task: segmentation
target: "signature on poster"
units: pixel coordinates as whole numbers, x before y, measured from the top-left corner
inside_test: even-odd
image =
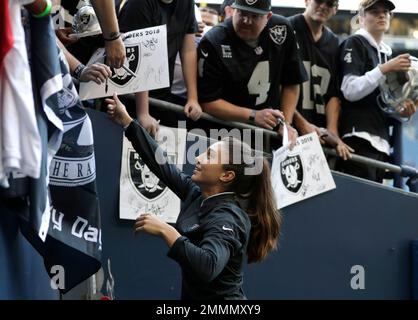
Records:
[[[142,45],[146,48],[152,50],[150,51],[155,51],[156,49],[156,44],[158,43],[158,39],[156,38],[151,38],[151,39],[143,41],[142,40]]]

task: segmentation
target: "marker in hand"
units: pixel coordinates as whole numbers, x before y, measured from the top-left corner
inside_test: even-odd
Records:
[[[136,78],[137,77],[135,73],[124,65],[122,65],[122,68],[126,71],[132,76]]]

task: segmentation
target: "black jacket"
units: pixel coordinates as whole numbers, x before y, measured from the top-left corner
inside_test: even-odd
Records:
[[[165,159],[165,153],[149,135],[141,125],[133,121],[126,130],[126,136],[151,171],[169,187],[182,201],[182,208],[175,226],[182,236],[178,238],[168,252],[168,256],[178,262],[182,270],[182,299],[245,299],[242,287],[243,283],[243,267],[251,226],[248,215],[240,206],[233,193],[227,192],[203,199],[200,189],[191,179],[191,177],[183,173],[174,165],[167,162],[162,165],[157,163],[156,159]]]

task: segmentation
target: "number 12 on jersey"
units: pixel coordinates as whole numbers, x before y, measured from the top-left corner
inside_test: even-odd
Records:
[[[325,68],[320,67],[315,64],[311,67],[311,61],[303,61],[306,70],[309,77],[308,81],[303,83],[303,95],[302,108],[310,110],[314,109],[315,101],[311,100],[311,87],[310,82],[319,79],[313,86],[314,100],[316,99],[316,95],[324,96],[327,92],[329,85],[331,76],[329,70]],[[323,114],[325,113],[325,105],[317,102],[316,107],[318,113]],[[312,79],[310,78],[312,74]]]

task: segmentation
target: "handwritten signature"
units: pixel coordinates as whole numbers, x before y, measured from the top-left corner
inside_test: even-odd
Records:
[[[151,50],[154,51],[156,50],[156,44],[158,44],[158,38],[152,38],[148,40],[142,41],[142,45],[146,48]]]

